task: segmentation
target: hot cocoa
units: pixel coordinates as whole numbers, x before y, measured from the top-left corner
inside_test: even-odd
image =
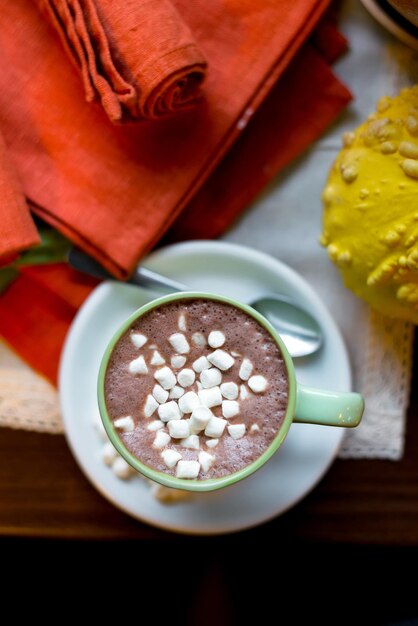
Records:
[[[288,374],[279,348],[269,333],[252,317],[240,309],[225,303],[207,299],[182,299],[153,309],[135,321],[114,347],[105,375],[105,400],[108,412],[121,439],[128,450],[150,468],[181,478],[202,479],[216,478],[232,474],[256,460],[272,443],[285,417],[288,400]]]

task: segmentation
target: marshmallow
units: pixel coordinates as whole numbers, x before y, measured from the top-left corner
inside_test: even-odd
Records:
[[[134,375],[137,374],[148,374],[148,369],[144,358],[141,354],[137,359],[132,360],[129,364],[129,372]]]
[[[168,423],[168,430],[171,437],[176,439],[180,439],[187,438],[190,433],[188,420],[173,420]]]
[[[156,350],[153,353],[150,363],[151,365],[158,366],[163,365],[165,362],[165,360],[160,353]]]
[[[196,377],[195,373],[192,369],[186,368],[182,370],[181,370],[177,376],[177,380],[179,384],[183,387],[187,387],[192,385],[195,381],[195,377]]]
[[[176,353],[183,354],[187,353],[191,350],[188,342],[185,336],[181,333],[174,333],[169,337],[169,341]]]
[[[243,384],[241,385],[240,386],[240,400],[244,400],[248,398],[250,394],[249,393],[248,388]]]
[[[207,369],[201,372],[200,376],[200,380],[203,388],[209,388],[217,386],[221,384],[222,380],[222,374],[220,370],[214,367],[215,368]]]
[[[195,372],[199,373],[203,372],[203,371],[211,368],[212,366],[211,364],[205,356],[201,356],[193,362],[192,367],[193,368]]]
[[[171,366],[175,369],[180,369],[185,365],[187,358],[181,355],[180,355],[173,355],[171,358]]]
[[[200,470],[200,464],[196,461],[188,461],[180,460],[177,465],[176,472],[176,478],[192,479],[197,478]]]
[[[149,394],[146,399],[146,401],[144,407],[144,416],[147,418],[151,417],[157,408],[158,408],[159,404],[155,398],[151,395]]]
[[[160,418],[162,422],[168,422],[172,420],[180,420],[181,416],[179,408],[177,402],[173,401],[169,401],[169,402],[159,405],[158,409],[158,413]]]
[[[254,425],[253,423],[250,429],[250,432],[256,432],[260,430],[259,426],[258,425],[254,423]]]
[[[248,359],[244,358],[241,364],[239,371],[239,377],[243,380],[247,381],[250,377],[253,370],[253,366],[252,362]]]
[[[179,400],[179,407],[182,412],[186,414],[191,413],[196,407],[200,405],[199,397],[196,393],[191,391],[184,394]]]
[[[228,425],[228,431],[230,436],[234,439],[238,439],[242,438],[245,434],[246,428],[245,424],[236,424],[232,425]]]
[[[217,406],[221,405],[222,401],[222,396],[219,387],[212,387],[209,389],[203,389],[198,392],[198,397],[201,405],[211,408]]]
[[[170,389],[175,386],[176,382],[176,377],[172,371],[169,367],[166,366],[156,370],[154,374],[154,377],[160,384],[165,390]]]
[[[221,349],[217,349],[212,353],[208,355],[208,359],[214,366],[223,371],[230,369],[233,365],[235,361],[233,357],[229,354]]]
[[[160,420],[154,420],[147,425],[147,429],[154,432],[162,429],[166,425]]]
[[[204,451],[201,451],[198,456],[198,459],[200,464],[203,471],[206,472],[210,469],[214,462],[216,457]]]
[[[120,479],[125,480],[129,478],[133,472],[132,468],[130,466],[122,457],[118,456],[114,461],[112,465],[112,469],[115,475]]]
[[[204,406],[197,406],[193,411],[190,418],[189,422],[190,428],[190,432],[194,434],[198,433],[204,429],[209,421],[213,415],[212,411],[208,408]]]
[[[142,334],[138,333],[132,333],[130,336],[131,341],[136,348],[140,348],[144,346],[147,341],[147,337]]]
[[[157,430],[156,436],[153,443],[153,447],[158,449],[162,449],[163,448],[170,442],[171,438],[168,433],[165,432],[161,430]]]
[[[169,397],[171,399],[178,399],[184,395],[185,391],[183,388],[177,385],[170,390]]]
[[[209,437],[218,438],[223,434],[225,427],[227,423],[224,419],[213,416],[209,421],[206,427],[205,431],[205,435]]]
[[[191,496],[190,492],[183,489],[175,489],[164,486],[151,481],[150,490],[151,494],[156,500],[165,505],[169,504],[169,505],[190,500]]]
[[[124,432],[132,432],[134,429],[134,422],[131,416],[125,416],[127,417],[123,417],[116,419],[113,423],[115,428],[116,428],[123,431]]]
[[[233,382],[227,382],[220,385],[220,388],[222,396],[229,400],[233,400],[237,399],[239,390],[238,391],[238,386]]]
[[[153,389],[152,394],[158,403],[162,404],[166,402],[169,396],[169,392],[161,387],[159,384],[156,384]]]
[[[210,347],[215,348],[220,348],[225,342],[226,338],[224,334],[220,331],[211,331],[208,337],[208,343]]]
[[[198,450],[200,446],[200,441],[199,436],[193,434],[180,441],[180,443],[183,447],[191,449],[195,449]]]
[[[206,446],[210,448],[213,448],[217,446],[219,442],[219,440],[218,438],[214,438],[206,441]]]
[[[198,391],[200,391],[204,388],[203,387],[200,381],[196,381],[196,386]]]
[[[222,413],[224,417],[228,419],[232,417],[233,417],[239,413],[240,409],[239,403],[235,400],[224,400],[222,403]]]
[[[248,385],[253,392],[256,393],[261,393],[265,391],[267,387],[267,381],[265,377],[261,375],[256,375],[251,377],[248,381]]]
[[[117,458],[118,454],[116,450],[113,445],[109,442],[108,442],[104,444],[102,448],[101,455],[102,460],[105,465],[111,466],[116,458]]]
[[[166,449],[161,453],[161,457],[162,457],[165,464],[168,468],[173,468],[178,462],[178,461],[182,459],[182,455],[178,452],[175,450],[170,449]]]
[[[206,340],[204,336],[201,332],[194,332],[192,336],[192,342],[197,346],[202,348],[203,347],[206,345]]]
[[[178,329],[184,332],[187,330],[186,322],[186,318],[184,313],[182,313],[179,315],[178,322]]]

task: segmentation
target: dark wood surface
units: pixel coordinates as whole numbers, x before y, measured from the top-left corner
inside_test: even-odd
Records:
[[[284,531],[289,540],[304,540],[308,542],[347,543],[360,545],[403,546],[418,546],[418,367],[415,367],[407,425],[406,448],[404,458],[400,462],[369,460],[338,460],[315,490],[290,512],[260,527],[239,534],[236,540],[265,538]],[[155,529],[132,519],[109,504],[88,482],[73,459],[63,436],[45,435],[0,428],[0,536],[87,539],[173,539],[175,535]]]

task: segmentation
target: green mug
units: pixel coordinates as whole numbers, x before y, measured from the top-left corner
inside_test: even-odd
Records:
[[[280,336],[271,324],[259,313],[249,306],[236,301],[231,298],[203,292],[182,292],[165,296],[151,301],[134,312],[119,328],[113,336],[106,349],[101,362],[98,379],[98,401],[100,414],[109,439],[122,457],[137,471],[150,479],[168,487],[197,492],[205,492],[227,487],[249,476],[262,467],[281,446],[293,422],[352,428],[359,424],[364,410],[364,400],[359,393],[329,391],[307,387],[297,383],[293,362]],[[203,299],[226,303],[244,311],[266,329],[279,347],[286,365],[289,383],[288,402],[285,417],[274,439],[267,449],[256,460],[233,474],[217,478],[203,480],[178,478],[151,468],[143,463],[126,448],[114,427],[106,407],[104,388],[105,376],[111,354],[118,341],[134,322],[150,311],[163,305],[185,299]]]

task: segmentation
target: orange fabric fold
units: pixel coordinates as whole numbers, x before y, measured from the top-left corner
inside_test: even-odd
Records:
[[[17,175],[6,148],[3,138],[0,132],[0,265],[11,262],[21,251],[39,243],[39,236],[30,215]]]
[[[233,42],[218,43],[222,37],[207,26],[198,28],[198,16],[205,11],[198,0],[195,15],[187,15],[217,77],[210,75],[206,87],[208,96],[202,107],[175,119],[128,128],[111,126],[101,112],[90,107],[80,98],[78,76],[68,67],[53,30],[48,28],[27,0],[6,4],[0,17],[0,52],[5,60],[0,76],[0,123],[34,211],[48,220],[117,274],[125,276],[137,261],[172,224],[167,240],[214,237],[222,232],[263,187],[265,183],[315,139],[350,100],[350,93],[335,77],[326,62],[342,50],[344,40],[333,27],[320,25],[310,43],[297,52],[327,2],[295,2],[296,12],[282,10],[281,33],[285,40],[280,49],[262,45],[270,65],[256,58],[246,66],[243,59],[253,59],[252,44],[260,51],[259,37],[266,37],[260,22],[250,38],[255,19],[251,19],[249,0],[239,5],[213,0],[208,10],[215,11],[211,24],[226,22],[228,34],[238,30]],[[62,344],[75,313],[96,283],[61,264],[51,266],[27,268],[0,298],[0,334],[32,366],[55,383]],[[245,28],[235,26],[242,10],[246,16]],[[267,4],[272,16],[279,8],[261,0],[256,6]],[[223,75],[221,64],[227,50],[228,68]],[[217,36],[218,48],[208,40]],[[185,1],[183,14],[192,9]],[[237,58],[232,62],[232,47]],[[253,14],[258,12],[254,1]]]
[[[187,207],[169,231],[169,240],[214,237],[223,231],[271,177],[315,139],[349,101],[350,94],[336,79],[320,55],[312,48],[305,46],[280,83],[271,93],[237,142],[197,196]],[[93,280],[58,264],[53,266],[26,268],[22,274],[0,299],[0,330],[3,337],[28,363],[55,383],[57,378],[59,358],[67,330],[77,310],[95,284]],[[307,88],[311,98],[305,98]],[[288,98],[282,97],[284,91]]]
[[[170,0],[36,0],[57,31],[68,54],[80,71],[87,101],[99,99],[111,122],[121,122],[142,119],[155,119],[188,109],[200,99],[200,86],[206,74],[206,62],[195,42],[191,32]]]
[[[313,44],[326,62],[331,64],[335,62],[347,48],[347,40],[337,28],[330,17],[327,16],[326,19],[322,19],[316,28],[312,36],[312,42]]]
[[[5,4],[0,15],[0,51],[3,61],[0,77],[0,124],[26,192],[39,215],[83,248],[117,276],[126,277],[141,257],[152,248],[205,182],[238,137],[310,33],[327,6],[327,0],[295,0],[291,2],[272,0],[242,0],[238,3],[222,0],[204,1],[176,0],[175,5],[193,32],[210,65],[202,104],[186,114],[159,121],[127,126],[112,126],[101,111],[84,103],[78,79],[53,31],[30,0],[15,0]]]
[[[169,243],[184,239],[204,239],[218,237],[257,195],[275,174],[288,164],[322,133],[329,124],[351,99],[351,94],[335,77],[321,55],[310,44],[306,44],[281,79],[274,87],[266,100],[208,181],[190,202],[168,231],[165,242]],[[321,46],[326,46],[326,42],[321,40]]]
[[[63,264],[23,268],[20,277],[9,286],[0,299],[0,328],[4,339],[31,365],[55,384],[57,380],[57,372],[62,346],[70,324],[76,312],[97,282]]]

